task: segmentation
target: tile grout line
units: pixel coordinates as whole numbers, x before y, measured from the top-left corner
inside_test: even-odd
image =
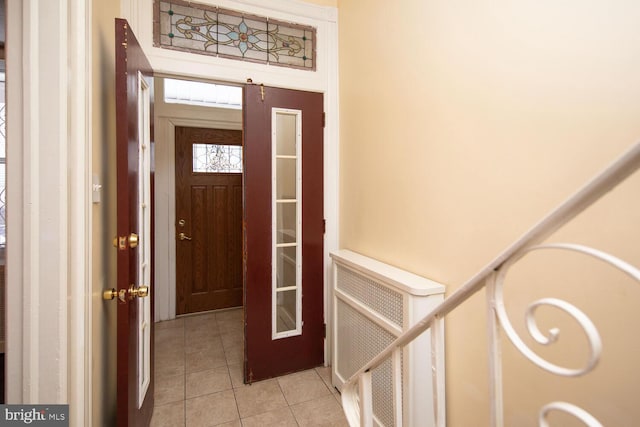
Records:
[[[184,370],[183,371],[184,378],[183,401],[183,418],[184,426],[187,427],[187,415],[186,396],[187,378],[186,355],[186,321],[182,322],[183,337],[182,354]]]

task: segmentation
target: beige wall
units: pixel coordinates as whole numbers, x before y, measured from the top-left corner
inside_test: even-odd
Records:
[[[306,0],[305,3],[309,3],[316,4],[322,6],[337,7],[338,5],[338,0]]]
[[[115,50],[114,18],[120,14],[119,1],[94,0],[92,4],[93,22],[93,59],[92,71],[93,83],[93,107],[92,127],[93,173],[97,175],[103,187],[100,204],[93,204],[92,218],[93,224],[93,274],[92,377],[93,426],[115,425],[116,409],[116,305],[114,301],[105,302],[102,298],[103,290],[114,287],[116,283],[116,255],[111,245],[112,238],[116,235],[115,144]]]
[[[339,5],[341,182],[340,245],[447,284],[449,293],[625,149],[640,138],[640,32],[640,4],[632,1],[521,2],[462,0],[405,0],[401,2],[340,0]],[[606,425],[631,425],[640,415],[632,397],[640,394],[640,370],[619,367],[626,350],[621,346],[625,336],[635,340],[625,358],[638,361],[640,344],[632,332],[640,323],[640,317],[625,302],[639,299],[640,290],[617,276],[602,282],[600,268],[572,264],[570,271],[540,256],[516,270],[510,300],[518,328],[522,323],[522,305],[544,295],[567,296],[601,324],[605,353],[594,380],[556,380],[542,374],[540,384],[528,385],[537,370],[507,352],[507,425],[534,425],[533,412],[545,402],[563,398],[590,409]],[[484,292],[447,319],[447,383],[449,426],[483,425],[488,415],[487,399]],[[560,239],[595,244],[640,266],[640,251],[629,242],[640,239],[640,176],[635,176],[562,233]],[[554,360],[580,365],[587,356],[570,332],[571,327],[563,322],[562,349],[553,353]],[[584,390],[588,384],[600,386],[574,397],[559,393],[565,387]],[[543,313],[546,327],[553,326],[551,317]],[[569,281],[550,279],[553,274]],[[542,390],[533,397],[531,389]]]

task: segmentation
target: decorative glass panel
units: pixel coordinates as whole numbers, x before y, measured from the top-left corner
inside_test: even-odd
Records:
[[[242,173],[243,167],[242,146],[236,145],[198,144],[200,143],[193,143],[193,172],[210,173]]]
[[[294,24],[206,5],[177,0],[155,0],[154,11],[154,45],[164,48],[250,61],[310,70],[315,70],[315,47],[316,31],[313,27]]]

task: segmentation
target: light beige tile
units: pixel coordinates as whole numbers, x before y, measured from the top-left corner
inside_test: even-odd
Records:
[[[185,427],[185,413],[184,408],[185,404],[184,401],[180,401],[154,407],[153,415],[151,420],[150,427]]]
[[[276,380],[268,380],[260,382],[234,389],[234,391],[241,419],[273,410],[286,407],[287,403]]]
[[[225,349],[225,355],[228,365],[242,364],[244,361],[244,346],[242,345],[228,348]]]
[[[184,357],[184,352],[185,348],[183,343],[175,344],[176,345],[171,346],[167,344],[157,345],[157,343],[154,347],[154,354],[156,359],[174,359]]]
[[[180,355],[175,357],[167,358],[160,358],[156,357],[154,369],[154,373],[156,380],[162,378],[167,377],[171,377],[185,374],[185,365],[184,356]]]
[[[154,333],[154,341],[156,345],[158,345],[166,341],[174,342],[175,341],[179,341],[184,339],[184,328],[166,328],[164,329],[156,329]]]
[[[219,336],[213,336],[209,337],[200,339],[192,339],[185,342],[185,353],[192,353],[201,351],[209,349],[223,349],[222,341]]]
[[[341,406],[336,402],[334,396],[330,395],[319,399],[316,399],[291,406],[291,409],[297,422],[300,427],[311,427],[328,426],[335,427],[340,426],[349,427]]]
[[[239,420],[234,420],[234,421],[226,423],[220,424],[216,424],[215,427],[242,427],[241,421]]]
[[[156,332],[164,329],[183,328],[184,326],[184,319],[182,318],[179,318],[175,319],[166,321],[162,321],[155,323],[154,327]]]
[[[185,362],[186,368],[186,373],[191,373],[226,366],[226,361],[225,354],[222,348],[210,348],[195,352],[186,354]]]
[[[223,345],[225,349],[233,347],[240,346],[244,345],[244,334],[238,330],[234,332],[227,332],[220,335]]]
[[[296,427],[298,426],[292,413],[288,407],[278,409],[246,418],[241,419],[243,427],[265,427],[269,426],[288,427]]]
[[[209,323],[197,324],[189,327],[185,327],[185,341],[192,339],[196,339],[209,338],[219,336],[219,331],[217,323],[214,320],[213,323],[207,324]]]
[[[208,427],[233,421],[239,419],[238,413],[234,398],[233,392],[229,390],[186,400],[186,427]]]
[[[342,398],[340,393],[339,392],[333,395],[340,406],[342,407]]]
[[[243,319],[243,311],[242,307],[237,309],[233,309],[221,311],[216,312],[216,319],[218,322],[231,321],[235,321],[241,323]]]
[[[244,334],[244,325],[242,321],[230,320],[226,320],[224,321],[218,321],[218,329],[221,334],[226,333],[230,333],[234,332]]]
[[[338,392],[336,388],[332,385],[332,370],[331,366],[323,367],[325,366],[321,367],[315,368],[316,371],[330,391],[334,394]]]
[[[233,388],[236,388],[244,386],[244,378],[243,365],[241,364],[228,365],[229,372],[231,379]]]
[[[156,378],[154,395],[155,399],[155,405],[161,405],[168,403],[184,400],[185,396],[184,392],[185,388],[185,379],[184,375],[174,375],[176,376],[171,376]]]
[[[226,390],[232,389],[231,381],[227,367],[225,366],[214,369],[187,374],[186,379],[186,399],[204,395]]]
[[[278,382],[289,405],[292,405],[332,394],[323,381],[314,369],[309,370],[285,376],[278,378]]]
[[[185,329],[188,329],[201,326],[207,326],[216,325],[216,318],[215,313],[206,313],[190,316],[184,317]]]

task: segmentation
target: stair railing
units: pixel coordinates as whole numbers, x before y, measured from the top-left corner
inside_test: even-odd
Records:
[[[594,203],[640,168],[640,141],[544,218],[448,297],[439,305],[349,378],[342,388],[342,405],[350,427],[373,426],[372,371],[390,358],[392,359],[392,381],[394,413],[394,426],[402,427],[401,355],[403,348],[424,332],[431,329],[432,348],[438,348],[443,337],[439,332],[445,316],[483,288],[487,287],[487,302],[489,325],[488,331],[491,386],[490,394],[491,410],[491,425],[495,427],[503,426],[502,378],[499,336],[500,327],[518,350],[531,361],[543,369],[561,376],[579,376],[590,372],[596,365],[600,357],[602,345],[597,329],[586,315],[576,307],[565,301],[553,298],[544,298],[533,303],[528,309],[526,319],[529,332],[538,343],[546,345],[556,341],[558,330],[552,329],[546,337],[537,327],[533,315],[537,307],[545,305],[559,308],[574,318],[583,329],[590,344],[590,355],[586,366],[580,369],[570,369],[555,365],[538,356],[521,340],[510,323],[504,307],[502,291],[504,278],[508,269],[528,252],[539,250],[569,250],[593,257],[614,266],[640,283],[640,270],[614,256],[586,246],[564,243],[539,245],[542,241]],[[433,380],[433,420],[425,420],[425,425],[446,427],[442,366],[444,362],[438,353],[433,351],[431,363],[434,371]],[[553,402],[544,406],[539,412],[539,427],[549,427],[546,418],[551,411],[560,411],[570,414],[591,427],[602,427],[601,423],[584,409],[567,402]]]

